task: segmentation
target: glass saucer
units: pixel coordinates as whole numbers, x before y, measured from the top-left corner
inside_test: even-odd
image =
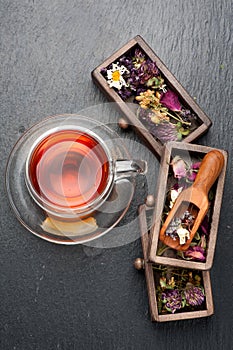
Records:
[[[50,117],[40,122],[29,129],[18,141],[12,150],[8,160],[6,171],[6,188],[11,207],[12,207],[17,218],[24,227],[37,236],[51,242],[68,245],[88,242],[107,233],[111,229],[118,224],[125,214],[129,207],[135,190],[135,178],[132,176],[125,178],[120,178],[116,180],[110,195],[101,207],[93,213],[90,218],[85,218],[81,224],[78,223],[75,230],[69,228],[69,224],[61,227],[53,218],[40,207],[36,203],[30,195],[25,182],[25,165],[28,153],[34,143],[42,133],[53,128],[62,126],[71,127],[75,125],[91,130],[100,136],[111,152],[114,160],[121,159],[132,159],[126,148],[122,139],[112,130],[105,125],[89,118],[74,114],[67,114]],[[90,221],[96,223],[93,226],[89,224]],[[72,226],[76,226],[74,218]],[[48,220],[50,224],[48,230]]]

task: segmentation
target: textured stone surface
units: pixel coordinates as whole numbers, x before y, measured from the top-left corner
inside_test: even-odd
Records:
[[[143,1],[103,0],[99,1],[61,0],[40,1],[34,0],[8,1],[0,0],[0,61],[1,65],[0,102],[1,109],[0,122],[1,137],[0,141],[1,167],[1,209],[0,320],[0,348],[4,350],[13,349],[27,350],[56,349],[165,349],[231,349],[233,340],[232,305],[233,268],[232,213],[233,206],[232,167],[232,0],[173,0]],[[213,121],[213,125],[209,132],[197,142],[229,150],[229,160],[219,233],[212,276],[213,293],[215,304],[215,315],[209,319],[193,320],[160,325],[151,323],[148,311],[148,303],[144,275],[133,268],[134,259],[141,256],[141,247],[139,239],[124,246],[112,249],[103,249],[81,246],[57,246],[39,239],[28,232],[19,224],[8,204],[3,184],[4,171],[10,150],[25,129],[47,116],[59,113],[73,113],[94,105],[106,102],[105,98],[92,83],[90,72],[107,57],[137,34],[141,35],[155,51]],[[137,139],[133,132],[127,131],[129,137],[133,140]]]

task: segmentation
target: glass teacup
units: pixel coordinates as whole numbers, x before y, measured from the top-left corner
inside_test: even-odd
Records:
[[[146,173],[146,162],[142,161],[114,159],[114,140],[111,140],[110,148],[108,142],[101,136],[104,134],[109,134],[109,128],[102,124],[92,121],[96,125],[95,130],[81,125],[63,125],[47,130],[35,140],[30,150],[26,160],[26,165],[25,178],[28,191],[35,202],[50,215],[64,219],[81,218],[86,218],[103,205],[110,194],[116,182],[119,179],[131,177],[138,173]]]

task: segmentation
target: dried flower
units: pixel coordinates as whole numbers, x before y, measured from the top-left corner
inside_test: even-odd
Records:
[[[150,118],[151,116],[151,121],[156,124],[160,124],[162,122],[169,122],[169,118],[166,113],[163,112],[159,110],[153,109],[151,111]]]
[[[159,94],[155,94],[155,92],[149,89],[144,92],[141,92],[140,95],[135,98],[139,103],[141,107],[142,108],[146,109],[151,108],[155,108],[160,105],[160,96]]]
[[[186,240],[186,238],[188,239],[190,238],[190,234],[189,230],[188,230],[185,228],[181,227],[177,229],[177,234],[179,238],[179,243],[182,244],[180,245],[185,244]]]
[[[135,51],[135,53],[133,59],[133,65],[137,68],[139,68],[141,65],[145,60],[145,55],[140,49],[136,48]]]
[[[201,233],[202,232],[204,235],[208,235],[209,233],[209,220],[207,215],[206,215],[203,220],[200,226]]]
[[[120,97],[125,101],[131,97],[136,96],[134,101],[140,105],[138,110],[145,109],[150,109],[150,121],[147,120],[144,124],[153,136],[158,139],[163,143],[170,141],[180,141],[190,133],[198,124],[196,115],[182,106],[176,93],[167,88],[166,80],[162,75],[155,62],[150,59],[144,51],[138,47],[134,50],[131,50],[119,58],[119,62],[112,63],[108,67],[101,69],[101,73],[106,79],[109,86],[115,88]],[[194,181],[195,173],[190,173],[190,181]]]
[[[187,173],[187,179],[192,182],[195,181],[197,174],[198,171],[201,164],[201,162],[195,162],[197,163],[193,163],[190,168],[188,172]]]
[[[191,260],[195,259],[195,260],[203,262],[206,260],[205,255],[205,249],[203,247],[199,246],[190,246],[188,250],[184,252],[184,256],[188,258],[191,258]]]
[[[192,171],[187,175],[187,179],[191,182],[195,181],[197,174],[196,172]]]
[[[178,135],[176,127],[176,125],[172,123],[165,120],[161,120],[156,125],[156,123],[152,121],[152,117],[156,115],[149,110],[148,110],[141,108],[138,111],[138,117],[140,121],[141,121],[154,137],[160,140],[161,142],[165,143],[169,141],[177,141],[178,139]]]
[[[157,66],[156,63],[151,61],[151,60],[148,59],[141,64],[137,71],[137,74],[140,80],[140,84],[142,85],[144,84],[150,79],[159,75],[159,71]]]
[[[189,121],[193,121],[197,119],[197,116],[192,112],[188,109],[182,108],[180,112],[179,113],[183,120]]]
[[[127,88],[124,87],[122,88],[118,91],[118,93],[124,101],[127,100],[131,95],[132,97],[132,92]]]
[[[186,164],[183,159],[179,156],[175,156],[172,161],[171,163],[174,175],[174,177],[180,179],[184,177],[186,177],[186,171],[187,169]]]
[[[201,162],[196,162],[191,165],[191,169],[196,170],[198,170],[200,168]]]
[[[171,200],[169,206],[171,209],[173,206],[175,201],[183,189],[183,187],[181,187],[176,189],[174,188],[172,189],[170,194],[171,196]]]
[[[179,101],[178,97],[173,91],[169,90],[165,93],[162,93],[160,101],[162,105],[166,107],[172,111],[181,111],[181,105]]]
[[[168,284],[170,287],[171,288],[175,288],[176,281],[175,283],[175,281],[174,276],[173,276],[169,279]]]
[[[165,143],[169,141],[176,141],[178,140],[177,131],[175,125],[169,122],[165,122],[159,124],[158,125],[154,124],[154,127],[150,129],[151,134],[156,138],[158,139],[163,143]]]
[[[186,303],[191,306],[198,306],[202,304],[205,298],[204,295],[203,290],[199,287],[194,286],[193,284],[188,282],[184,291],[184,294],[186,299]]]
[[[165,94],[166,90],[167,92],[166,88],[166,84],[164,84],[164,79],[160,76],[156,76],[158,77],[153,77],[149,79],[146,83],[146,86],[150,88],[162,90]]]
[[[177,133],[175,125],[169,122],[161,122],[158,124],[153,123],[150,119],[145,120],[141,119],[141,120],[145,126],[148,126],[150,131],[153,136],[162,142],[165,143],[169,141],[177,141]]]
[[[205,252],[205,250],[207,246],[206,240],[206,236],[204,235],[202,235],[201,238],[200,242],[200,246]]]
[[[156,289],[156,293],[158,304],[158,310],[160,314],[169,313],[181,312],[183,308],[185,312],[189,311],[193,311],[197,306],[199,309],[205,299],[205,294],[203,285],[203,281],[201,271],[193,270],[161,265],[152,265],[155,272],[159,273],[159,278],[160,282]]]
[[[167,280],[166,277],[161,277],[160,280],[160,285],[162,289],[174,289],[175,287],[175,280],[173,275],[169,280],[167,284]]]
[[[166,230],[166,235],[171,237],[171,238],[175,240],[179,237],[180,244],[185,244],[186,240],[187,239],[185,238],[190,239],[190,230],[194,222],[194,218],[188,210],[186,210],[181,217],[174,217],[169,224],[169,225]]]
[[[162,293],[162,301],[165,305],[166,310],[170,312],[175,313],[175,311],[181,309],[182,307],[182,296],[179,290],[177,289],[173,289],[175,290],[169,290]]]
[[[107,81],[110,87],[113,87],[119,90],[124,86],[127,87],[128,85],[124,79],[123,76],[124,73],[129,73],[129,72],[125,66],[121,65],[118,64],[120,63],[113,63],[112,66],[112,68],[107,70],[107,77],[108,81]]]
[[[194,181],[198,173],[201,163],[200,161],[189,164],[184,161],[180,156],[176,155],[173,159],[171,163],[174,178],[171,175],[169,178],[169,182],[173,187],[168,188],[167,195],[161,222],[163,224],[175,202],[180,192],[189,187],[190,187],[190,182]],[[180,259],[191,260],[202,262],[206,262],[206,258],[210,228],[210,221],[209,219],[210,211],[205,216],[198,230],[193,238],[190,246],[187,251],[176,251],[176,257]],[[195,219],[187,204],[187,210],[183,212],[181,216],[176,215],[170,222],[166,230],[165,234],[174,240],[180,240],[180,244],[184,244],[186,239],[190,239],[190,233],[194,223]],[[166,250],[166,244],[162,250],[160,246],[157,254],[162,255]],[[174,179],[179,180],[174,183]]]
[[[169,122],[169,117],[167,114],[167,110],[161,106],[160,101],[160,94],[158,91],[156,92],[149,89],[143,92],[142,92],[135,98],[139,103],[142,109],[150,109],[150,111],[148,115],[153,123],[158,124],[162,121],[163,123],[164,121]]]
[[[160,285],[162,289],[166,288],[167,286],[167,282],[166,277],[161,277],[159,283],[160,281]]]

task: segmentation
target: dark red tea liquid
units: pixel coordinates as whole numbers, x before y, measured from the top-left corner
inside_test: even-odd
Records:
[[[34,189],[40,197],[46,200],[53,205],[60,207],[67,208],[81,207],[87,205],[91,202],[99,197],[106,187],[109,175],[109,160],[103,148],[97,140],[91,136],[80,131],[72,130],[62,130],[49,135],[36,147],[31,156],[29,167],[29,177]]]

